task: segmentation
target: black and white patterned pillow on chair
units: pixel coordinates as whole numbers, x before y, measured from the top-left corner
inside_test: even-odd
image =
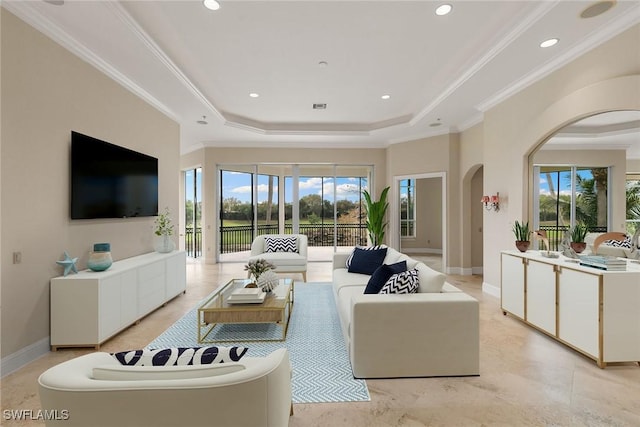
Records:
[[[630,237],[627,235],[624,240],[621,241],[613,239],[607,240],[604,241],[603,244],[609,246],[622,248],[631,249],[632,245],[632,241]]]
[[[392,275],[387,281],[380,291],[379,294],[406,294],[417,293],[419,288],[419,281],[417,269],[413,269]]]
[[[265,236],[265,252],[298,252],[297,237],[279,237]]]
[[[180,347],[156,349],[131,350],[112,354],[122,365],[135,366],[170,366],[195,365],[235,362],[240,360],[246,353],[249,348],[243,347],[222,347],[210,346],[208,347]]]

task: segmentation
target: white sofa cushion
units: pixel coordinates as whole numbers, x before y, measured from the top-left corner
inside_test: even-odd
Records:
[[[229,374],[243,370],[245,366],[241,364],[229,363],[223,364],[207,365],[169,366],[138,366],[112,365],[98,366],[93,369],[93,379],[97,380],[120,381],[159,380],[165,380],[188,379],[210,377]]]
[[[446,279],[445,275],[430,268],[423,263],[419,262],[415,267],[418,272],[419,287],[418,292],[421,293],[437,293],[441,292]]]
[[[264,259],[272,263],[277,267],[282,265],[295,266],[306,266],[307,262],[306,257],[294,252],[266,252],[261,254],[249,257],[249,260]]]

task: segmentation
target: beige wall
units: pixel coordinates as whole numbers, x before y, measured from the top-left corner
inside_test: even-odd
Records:
[[[481,167],[472,175],[470,185],[470,208],[468,213],[464,210],[464,214],[470,216],[470,228],[468,233],[468,237],[463,238],[463,245],[469,245],[471,250],[470,253],[471,266],[473,274],[481,274],[483,263],[483,242],[484,238],[483,227],[483,221],[485,212],[489,215],[495,213],[494,211],[486,212],[480,200],[484,194],[483,189],[484,169]]]
[[[77,268],[85,268],[88,253],[95,242],[110,242],[114,260],[153,251],[153,218],[71,221],[69,214],[69,179],[70,131],[74,130],[157,157],[159,161],[159,208],[168,206],[172,212],[178,212],[179,156],[179,129],[178,125],[112,80],[21,21],[9,12],[3,10],[1,32],[2,78],[1,153],[2,206],[1,215],[1,247],[4,254],[22,252],[22,263],[13,265],[11,256],[2,256],[2,357],[48,338],[49,332],[49,279],[61,275],[62,269],[54,262],[63,258],[63,250],[78,258]]]
[[[628,173],[640,173],[640,159],[628,159],[626,163],[626,168]]]
[[[460,240],[461,233],[460,228],[461,219],[460,208],[462,200],[460,189],[460,170],[459,161],[461,153],[461,136],[456,133],[436,136],[415,141],[391,145],[387,149],[387,185],[391,185],[397,177],[412,176],[435,173],[444,173],[446,177],[446,192],[447,196],[446,205],[445,233],[446,243],[443,241],[444,259],[446,260],[445,271],[454,273],[459,272],[461,265],[461,253],[459,245],[454,244]],[[390,203],[397,203],[397,200],[390,199]],[[397,191],[393,193],[397,199]]]
[[[453,243],[460,249],[462,273],[469,274],[481,271],[482,261],[482,247],[478,248],[482,243],[482,223],[485,212],[479,201],[483,194],[482,178],[475,186],[471,185],[476,179],[476,174],[483,164],[484,148],[484,126],[482,122],[460,133],[460,185],[457,191],[461,194],[460,222],[458,226],[461,231],[458,241]]]
[[[202,163],[203,167],[203,257],[207,263],[215,263],[217,236],[217,215],[218,203],[216,199],[218,184],[218,177],[216,171],[218,165],[272,163],[293,164],[334,163],[338,165],[374,165],[374,190],[376,199],[386,184],[384,178],[386,174],[385,159],[385,149],[332,149],[268,148],[261,149],[251,148],[207,148],[200,151],[183,156],[181,167],[186,169]]]
[[[502,198],[501,211],[492,215],[485,214],[484,235],[493,237],[484,239],[484,280],[488,290],[495,291],[500,285],[500,250],[513,248],[513,236],[510,230],[514,220],[530,220],[531,179],[528,163],[528,156],[540,142],[568,123],[599,112],[623,109],[640,109],[640,55],[637,42],[640,38],[640,24],[632,28],[577,59],[486,112],[484,122],[484,183],[485,193],[499,191]],[[613,214],[613,224],[619,224],[624,218],[624,206],[614,203]]]

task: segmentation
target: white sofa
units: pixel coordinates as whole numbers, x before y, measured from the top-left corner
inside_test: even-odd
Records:
[[[357,378],[384,378],[479,375],[479,302],[445,281],[444,275],[392,248],[388,248],[384,264],[392,264],[406,259],[408,269],[417,268],[419,273],[420,292],[412,294],[363,294],[370,275],[347,272],[346,263],[349,253],[335,253],[333,260],[333,288],[344,337],[349,353],[353,374]]]
[[[154,426],[287,426],[291,410],[291,373],[288,351],[280,348],[265,357],[244,357],[240,361],[207,365],[173,366],[123,366],[110,354],[103,352],[95,352],[64,362],[45,371],[38,379],[42,409],[56,415],[57,420],[46,421],[46,426],[130,426],[134,427]]]
[[[275,272],[282,273],[301,273],[306,283],[307,259],[307,252],[308,240],[306,235],[300,234],[270,234],[268,235],[260,235],[256,237],[252,243],[249,261],[260,259],[264,259],[272,263],[275,267]],[[266,252],[265,237],[283,238],[296,237],[297,252]]]

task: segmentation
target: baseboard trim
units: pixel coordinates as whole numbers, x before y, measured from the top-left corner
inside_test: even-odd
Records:
[[[403,248],[402,251],[406,254],[442,254],[442,249],[432,248]]]
[[[497,298],[501,298],[501,292],[500,288],[490,284],[486,282],[483,282],[482,287],[482,292],[488,294]]]
[[[473,274],[472,269],[468,268],[456,267],[448,267],[447,270],[447,274],[456,275],[460,275],[464,276]]]
[[[483,267],[472,267],[472,274],[475,275],[483,275]]]
[[[43,356],[50,351],[50,337],[46,337],[3,358],[0,362],[0,370],[1,374],[0,377],[4,377],[16,371]]]

